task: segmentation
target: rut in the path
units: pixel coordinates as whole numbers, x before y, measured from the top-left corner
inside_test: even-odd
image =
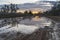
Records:
[[[29,35],[24,35],[18,36],[14,39],[17,40],[48,40],[46,36],[47,32],[46,30],[39,30]]]

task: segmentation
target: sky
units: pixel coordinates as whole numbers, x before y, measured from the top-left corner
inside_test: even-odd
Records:
[[[55,0],[0,0],[0,4],[8,4],[12,3],[17,4],[28,3],[32,3],[38,1],[57,1]]]

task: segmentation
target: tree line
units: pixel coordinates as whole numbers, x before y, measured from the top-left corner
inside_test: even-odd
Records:
[[[48,11],[44,12],[45,15],[50,16],[60,16],[60,1],[54,5],[50,11]]]
[[[60,16],[60,0],[58,3],[54,5],[50,11],[47,11],[43,13],[38,12],[38,14],[33,14],[31,10],[28,11],[30,12],[26,11],[23,13],[19,12],[21,13],[17,13],[17,10],[19,10],[18,6],[17,5],[17,4],[4,5],[1,9],[0,12],[0,18],[9,17],[7,18],[12,17],[19,17],[24,16],[22,17],[31,16],[29,17],[33,16],[37,16],[35,15],[41,16],[45,16],[43,15],[50,16]]]
[[[17,4],[11,4],[9,5],[4,5],[1,9],[0,14],[0,18],[4,18],[15,17],[22,17],[20,16],[24,17],[29,16],[29,17],[37,15],[41,15],[40,11],[38,14],[33,14],[31,10],[26,11],[23,13],[19,12],[18,14],[17,11],[18,10],[20,9],[18,8]]]

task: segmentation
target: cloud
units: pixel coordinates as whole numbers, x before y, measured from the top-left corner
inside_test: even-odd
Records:
[[[56,0],[38,0],[41,1],[58,1]]]
[[[4,3],[2,2],[7,3],[12,3],[16,4],[27,3],[31,3],[39,0],[33,0],[35,1],[29,0],[7,0],[9,1],[5,0],[0,0],[0,2]]]
[[[32,3],[38,1],[58,1],[56,0],[7,0],[9,1],[5,0],[0,0],[0,4],[11,4],[9,3],[17,4],[28,3]]]

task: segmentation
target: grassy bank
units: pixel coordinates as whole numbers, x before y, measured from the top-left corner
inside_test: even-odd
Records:
[[[60,22],[60,16],[46,16],[49,18],[57,22]]]

